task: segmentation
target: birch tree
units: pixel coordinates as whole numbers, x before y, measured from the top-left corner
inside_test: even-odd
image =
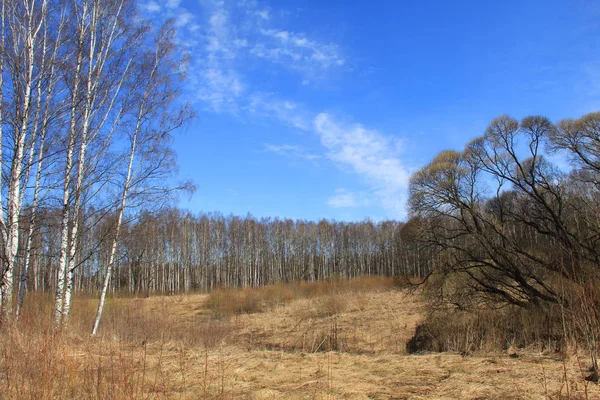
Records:
[[[172,170],[174,160],[173,155],[168,146],[171,132],[180,126],[193,115],[186,105],[180,106],[174,104],[179,93],[179,84],[183,75],[183,65],[176,55],[176,48],[173,42],[174,28],[172,22],[168,22],[157,34],[153,50],[139,56],[140,60],[131,84],[131,95],[127,96],[128,104],[132,105],[126,116],[121,122],[126,135],[128,146],[127,159],[124,177],[122,181],[113,239],[95,320],[92,330],[92,335],[96,335],[98,330],[120,238],[123,220],[130,197],[135,201],[146,200],[157,202],[159,194],[169,193],[169,189],[161,181],[168,177]]]
[[[48,151],[48,146],[46,142],[50,130],[54,128],[53,124],[62,113],[61,106],[55,100],[54,96],[59,79],[57,75],[58,63],[58,57],[63,41],[63,33],[65,21],[65,12],[57,12],[58,16],[56,24],[48,23],[44,24],[44,33],[40,65],[40,71],[46,71],[43,79],[37,79],[36,96],[36,113],[33,128],[33,137],[39,141],[30,146],[29,163],[25,176],[27,181],[31,175],[31,171],[35,170],[35,179],[25,251],[19,289],[17,308],[16,312],[18,317],[23,303],[31,257],[31,253],[34,233],[36,229],[38,215],[37,210],[40,200],[40,193],[42,189],[42,173]],[[47,14],[53,11],[45,9]],[[49,22],[49,16],[43,16]]]
[[[93,176],[108,182],[108,176],[95,170],[101,163],[88,161],[87,150],[93,143],[97,144],[94,160],[101,160],[110,148],[127,102],[121,95],[121,90],[131,76],[130,68],[135,59],[135,52],[146,30],[146,26],[131,24],[125,21],[135,16],[135,3],[128,0],[101,1],[97,0],[82,0],[74,2],[72,10],[76,34],[73,49],[77,55],[72,80],[70,121],[63,187],[63,214],[61,228],[61,243],[58,272],[58,279],[55,296],[55,326],[60,327],[63,321],[69,318],[74,273],[77,266],[75,262],[80,224],[81,211],[83,207],[84,191],[94,186],[102,187],[103,183],[89,178]],[[90,190],[100,190],[96,187]]]
[[[7,108],[0,111],[0,137],[3,159],[9,160],[4,166],[7,178],[2,181],[3,186],[2,190],[7,196],[3,204],[4,211],[0,218],[0,226],[3,252],[2,256],[3,266],[0,281],[2,285],[2,314],[4,319],[10,319],[13,308],[13,275],[19,243],[19,230],[21,213],[38,137],[42,130],[39,126],[41,115],[39,111],[43,95],[48,102],[52,96],[41,90],[41,85],[46,83],[48,72],[46,60],[48,46],[48,32],[57,26],[49,26],[49,1],[30,1],[3,1],[1,6],[2,38],[0,60],[0,103]],[[38,95],[36,100],[36,86]]]

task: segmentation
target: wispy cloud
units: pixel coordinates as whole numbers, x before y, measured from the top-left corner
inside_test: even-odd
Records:
[[[154,1],[147,2],[143,9],[154,16],[175,18],[180,31],[178,38],[195,60],[191,62],[188,80],[190,91],[201,107],[212,112],[238,114],[271,118],[306,132],[315,132],[326,155],[294,144],[266,144],[263,150],[308,162],[329,159],[339,167],[359,176],[368,190],[354,192],[344,189],[337,189],[328,200],[328,205],[334,208],[376,206],[384,208],[391,217],[405,216],[404,203],[409,174],[401,162],[398,153],[399,144],[397,140],[356,123],[350,124],[341,123],[328,114],[311,111],[311,106],[290,100],[275,88],[264,88],[264,82],[255,77],[267,72],[285,77],[287,85],[301,86],[324,82],[330,74],[344,70],[348,63],[340,46],[328,40],[290,29],[276,17],[281,14],[272,11],[254,0],[241,0],[236,3],[227,3],[222,0],[199,0],[201,13],[193,15],[181,5],[180,0],[167,0],[162,7]]]
[[[213,65],[201,71],[202,78],[202,82],[197,89],[197,98],[204,102],[207,108],[217,113],[225,111],[234,112],[238,109],[238,104],[241,99],[245,89],[244,85],[235,71],[230,69],[223,69]]]
[[[303,34],[277,29],[260,29],[260,32],[266,40],[257,44],[252,50],[252,54],[258,57],[281,65],[292,70],[299,71],[303,77],[303,82],[307,83],[312,79],[331,68],[342,67],[346,62],[337,45],[309,39]]]
[[[310,151],[302,146],[285,144],[281,145],[265,144],[265,150],[271,152],[279,154],[284,156],[311,161],[315,161],[322,158],[321,156]]]
[[[304,130],[310,123],[301,121],[286,109],[286,100],[276,101],[266,94],[261,82],[254,79],[254,75],[268,67],[291,74],[287,82],[295,82],[299,86],[324,79],[330,72],[345,65],[346,61],[337,45],[311,37],[302,32],[294,32],[281,28],[282,22],[275,18],[269,8],[262,6],[257,1],[245,0],[230,3],[222,0],[200,0],[200,13],[195,15],[183,6],[181,0],[166,0],[161,7],[159,2],[151,0],[143,4],[142,9],[156,19],[174,18],[179,31],[179,39],[192,57],[189,74],[195,96],[203,108],[215,112],[227,112],[238,114],[243,110],[261,115],[269,114]]]
[[[254,93],[249,98],[248,110],[253,114],[274,118],[292,127],[303,130],[307,130],[311,128],[311,118],[303,108],[294,102],[287,100],[283,100],[279,99],[272,94],[258,93]]]
[[[335,194],[328,199],[327,203],[330,207],[337,208],[351,208],[371,205],[372,203],[365,194],[364,192],[352,192],[345,189],[336,189]]]
[[[242,43],[237,37],[228,12],[223,1],[202,1],[208,16],[203,33],[204,41],[203,48],[195,49],[196,54],[205,56],[202,61],[196,61],[195,68],[191,71],[195,78],[197,97],[203,103],[205,108],[214,112],[226,112],[237,113],[240,108],[240,104],[246,101],[245,93],[248,88],[241,73],[236,67],[235,60]]]
[[[166,4],[165,4],[168,9],[174,9],[179,7],[181,2],[181,0],[166,0]]]
[[[353,172],[361,176],[366,184],[370,185],[378,204],[394,217],[405,217],[405,209],[406,191],[410,174],[407,168],[403,166],[399,156],[400,143],[393,138],[384,135],[374,130],[369,130],[359,124],[343,124],[336,121],[327,113],[321,113],[316,116],[314,120],[315,131],[320,135],[321,143],[328,151],[328,158],[343,167],[348,168]]]
[[[186,11],[181,11],[177,16],[175,20],[175,22],[176,26],[180,28],[185,26],[189,24],[194,18],[194,16],[190,13]]]
[[[150,1],[146,3],[143,3],[140,5],[141,9],[145,11],[150,13],[154,13],[158,12],[162,9],[160,5],[154,1]]]
[[[268,9],[265,9],[261,10],[255,11],[255,15],[256,15],[262,19],[265,20],[269,20],[270,18],[270,12]]]

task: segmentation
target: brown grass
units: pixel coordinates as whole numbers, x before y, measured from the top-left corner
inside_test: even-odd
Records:
[[[260,288],[226,289],[217,289],[209,294],[207,305],[218,317],[229,317],[235,314],[249,314],[261,312],[289,303],[296,299],[321,297],[326,296],[324,307],[325,312],[337,313],[343,306],[338,300],[337,295],[348,293],[356,294],[388,289],[397,285],[394,280],[381,277],[364,277],[348,280],[336,278],[329,281],[307,282],[294,282],[287,284],[281,283]]]
[[[51,298],[39,295],[28,298],[29,304],[40,305],[35,311],[28,307],[16,326],[0,336],[0,397],[11,399],[166,399],[230,398],[253,399],[316,399],[463,398],[533,399],[586,398],[600,398],[599,386],[585,382],[582,377],[587,360],[570,348],[563,359],[557,353],[520,349],[518,358],[512,358],[505,352],[474,351],[468,358],[455,353],[412,355],[405,354],[405,345],[426,315],[424,304],[417,294],[398,289],[384,280],[377,283],[364,279],[352,282],[278,285],[270,288],[224,291],[218,295],[198,295],[133,299],[113,298],[108,301],[100,337],[92,339],[88,335],[95,309],[95,300],[76,298],[69,332],[55,333],[50,324]],[[224,294],[233,294],[249,304],[259,304],[244,311],[229,305],[222,309],[212,303],[217,299],[224,304],[230,301]]]

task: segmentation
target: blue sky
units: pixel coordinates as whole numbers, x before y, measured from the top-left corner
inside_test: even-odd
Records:
[[[199,117],[177,135],[174,146],[179,159],[179,178],[195,180],[198,192],[190,199],[182,199],[180,205],[193,211],[218,211],[227,214],[298,218],[313,220],[324,218],[344,220],[404,218],[409,175],[431,160],[441,149],[461,149],[466,142],[482,133],[491,119],[503,113],[519,118],[535,113],[557,120],[600,110],[600,3],[593,1],[398,1],[299,0],[275,1],[241,0],[140,0],[140,7],[151,19],[175,18],[180,44],[192,57],[185,93]]]

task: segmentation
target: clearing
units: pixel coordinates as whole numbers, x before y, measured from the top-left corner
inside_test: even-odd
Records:
[[[389,285],[371,285],[360,290],[322,290],[311,295],[296,296],[284,285],[278,285],[277,299],[265,307],[264,289],[255,297],[262,306],[252,313],[224,313],[209,295],[193,295],[110,300],[99,338],[90,339],[83,333],[91,324],[95,300],[78,299],[68,336],[14,332],[0,344],[3,357],[0,366],[6,370],[0,388],[7,398],[166,398],[187,399],[208,398],[241,399],[432,399],[452,398],[475,399],[510,399],[587,398],[600,398],[599,386],[583,380],[585,362],[572,353],[563,359],[557,354],[543,354],[532,349],[520,350],[517,358],[506,353],[463,355],[446,353],[406,355],[405,346],[424,314],[424,305],[417,294]],[[34,328],[34,323],[23,317],[25,327]]]

